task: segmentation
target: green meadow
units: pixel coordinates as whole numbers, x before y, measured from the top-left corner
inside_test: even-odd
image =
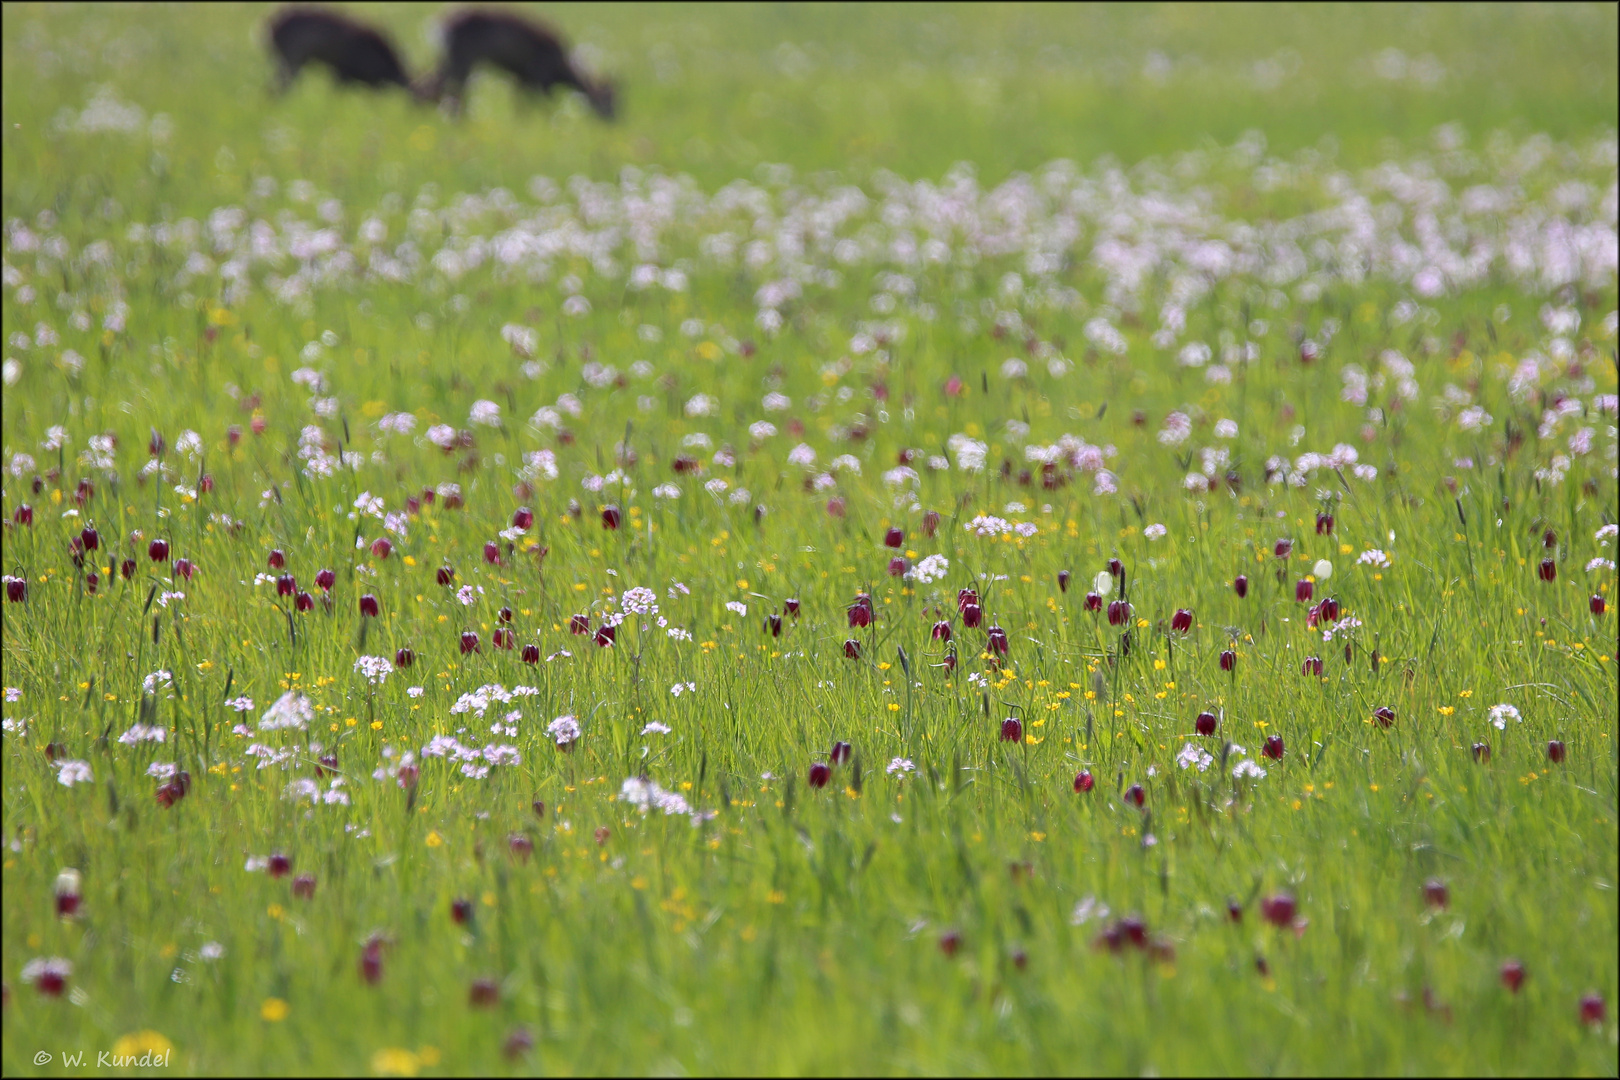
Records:
[[[6,1075],[83,1076],[98,1060],[151,1074],[1615,1074],[1617,972],[1617,26],[1614,6],[1052,5],[537,5],[585,69],[615,81],[620,118],[606,124],[569,93],[533,101],[485,71],[459,120],[397,91],[345,90],[314,68],[277,97],[264,32],[270,5],[5,5],[0,56],[3,250],[3,1049]],[[342,10],[388,30],[413,74],[435,64],[438,6],[353,4]]]

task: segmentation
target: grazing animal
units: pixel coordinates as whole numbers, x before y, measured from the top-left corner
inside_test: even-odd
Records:
[[[291,7],[280,11],[270,22],[270,43],[277,60],[277,92],[285,92],[306,64],[314,62],[329,67],[340,84],[358,83],[375,89],[393,85],[413,89],[395,48],[381,32],[339,14],[317,8]]]
[[[427,93],[444,101],[451,112],[459,114],[466,82],[478,64],[488,64],[512,74],[524,89],[549,95],[558,84],[581,91],[600,118],[611,119],[615,116],[615,92],[612,82],[587,78],[571,63],[560,40],[550,30],[515,15],[496,11],[470,10],[455,15],[443,25],[443,59],[439,70],[429,83]]]

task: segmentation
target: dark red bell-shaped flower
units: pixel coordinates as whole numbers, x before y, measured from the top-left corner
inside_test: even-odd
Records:
[[[481,1008],[487,1008],[495,1006],[499,1000],[499,983],[492,978],[482,977],[473,980],[470,985],[469,992],[469,1006]]]
[[[1073,786],[1075,793],[1088,793],[1093,789],[1095,782],[1093,775],[1087,770],[1082,770],[1074,777]]]
[[[959,591],[957,599],[959,612],[964,612],[969,605],[978,605],[978,596],[975,590],[968,588],[964,588]]]
[[[1320,620],[1327,623],[1334,623],[1339,620],[1341,612],[1340,602],[1335,597],[1327,597],[1322,600],[1318,607]]]
[[[872,608],[868,605],[857,602],[849,607],[847,613],[848,625],[853,628],[865,628],[871,624],[873,615]]]
[[[278,570],[284,568],[286,561],[285,553],[278,549],[272,549],[268,555],[267,562],[269,569]]]
[[[1544,548],[1550,549],[1557,546],[1558,540],[1556,532],[1551,529],[1547,529],[1544,533],[1542,540]]]
[[[925,536],[931,538],[935,536],[941,520],[939,513],[930,509],[924,513],[922,519],[922,526]]]
[[[576,635],[583,635],[589,633],[590,627],[590,622],[588,614],[582,613],[577,613],[572,616],[570,620],[570,631]]]
[[[887,570],[889,576],[898,577],[904,576],[909,568],[909,563],[904,557],[898,556],[894,556],[888,561]]]
[[[1601,617],[1606,613],[1606,601],[1604,597],[1600,595],[1594,594],[1590,597],[1589,604],[1590,613],[1594,616]]]
[[[509,650],[515,647],[513,631],[509,627],[501,626],[495,629],[492,635],[492,643],[497,648]]]
[[[168,560],[170,548],[168,541],[162,538],[156,538],[151,541],[148,548],[148,554],[151,561],[156,562],[164,562]]]
[[[795,598],[788,598],[784,603],[784,609],[787,614],[797,619],[800,614],[801,605],[799,600]]]
[[[1391,727],[1394,723],[1396,719],[1396,715],[1395,710],[1391,707],[1386,705],[1377,707],[1374,711],[1373,716],[1376,722],[1381,726],[1385,728]]]
[[[1120,626],[1126,624],[1130,615],[1130,606],[1125,600],[1114,600],[1108,604],[1107,615],[1108,621],[1111,626]]]
[[[487,541],[483,547],[483,558],[486,563],[492,565],[499,565],[501,561],[499,545],[494,541]]]
[[[291,574],[281,574],[276,580],[276,588],[278,596],[289,596],[294,594],[297,590],[297,585],[295,576]]]
[[[195,571],[195,564],[188,558],[177,559],[174,565],[174,569],[177,576],[182,579],[189,581],[192,577]]]
[[[1293,549],[1293,543],[1291,539],[1279,539],[1274,545],[1274,554],[1277,558],[1282,559],[1288,558],[1291,554]]]
[[[290,872],[292,863],[290,858],[287,854],[280,852],[275,852],[268,857],[266,865],[267,872],[271,878],[281,878]]]
[[[532,526],[534,518],[532,510],[526,506],[521,506],[513,513],[512,523],[513,527],[526,530]]]
[[[1539,565],[1539,576],[1542,581],[1551,583],[1556,580],[1557,574],[1557,566],[1555,561],[1551,558],[1545,558]]]
[[[1145,792],[1141,784],[1133,784],[1128,788],[1124,794],[1124,801],[1129,804],[1141,809],[1145,803]]]
[[[992,625],[987,632],[987,651],[993,656],[1006,656],[1009,650],[1009,642],[1006,632],[998,625]]]
[[[460,636],[460,650],[463,655],[482,651],[479,635],[474,631],[468,630],[462,632]]]
[[[1219,656],[1219,668],[1224,672],[1230,672],[1234,670],[1236,662],[1237,656],[1234,650],[1228,649],[1222,651]]]
[[[370,550],[375,558],[384,559],[388,558],[393,549],[392,541],[385,537],[380,537],[371,544]]]
[[[136,571],[137,565],[134,559],[128,558],[122,561],[119,566],[119,572],[121,577],[125,580],[131,579]]]
[[[1279,736],[1268,736],[1264,741],[1262,748],[1262,754],[1269,759],[1280,761],[1284,756],[1285,748],[1284,740]]]
[[[34,519],[34,510],[29,504],[20,504],[14,511],[12,516],[13,524],[20,527],[25,526],[31,527]]]
[[[95,595],[98,589],[100,578],[97,573],[91,572],[86,575],[85,582],[86,591],[88,595]]]
[[[1323,672],[1323,661],[1318,657],[1311,656],[1305,659],[1302,663],[1301,671],[1303,675],[1314,677],[1320,677]]]
[[[835,497],[828,500],[826,507],[826,512],[830,517],[839,518],[844,518],[846,511],[846,501],[841,497]]]
[[[890,548],[899,548],[903,546],[904,540],[904,535],[901,529],[897,527],[889,527],[886,531],[884,538],[884,545]]]
[[[852,747],[850,743],[843,741],[837,741],[830,751],[830,760],[834,765],[847,764],[852,756]]]
[[[970,629],[977,628],[982,624],[983,616],[982,610],[977,603],[970,603],[961,610],[964,626]]]
[[[1227,914],[1229,921],[1233,923],[1240,923],[1243,918],[1243,907],[1235,900],[1229,899],[1226,906]]]
[[[1113,577],[1118,578],[1122,576],[1124,571],[1123,565],[1120,559],[1113,558],[1108,561],[1107,567],[1108,571]]]
[[[81,878],[77,870],[65,870],[57,877],[54,887],[55,911],[59,917],[70,918],[76,915],[82,902]]]
[[[1102,597],[1097,593],[1093,591],[1087,593],[1084,599],[1084,609],[1089,612],[1096,612],[1101,610],[1102,606]]]
[[[1056,578],[1060,591],[1066,593],[1071,579],[1071,574],[1069,570],[1065,569],[1059,571]]]
[[[27,582],[26,578],[7,575],[4,580],[7,600],[12,603],[20,603],[25,601],[27,597]]]
[[[808,772],[807,781],[812,788],[820,789],[826,786],[831,776],[831,769],[827,764],[820,762],[815,762],[810,767]]]
[[[1295,598],[1297,602],[1303,603],[1307,603],[1313,598],[1314,592],[1314,584],[1311,580],[1302,579],[1296,582],[1295,589]]]
[[[1021,721],[1015,717],[1008,717],[1000,724],[1000,737],[1001,741],[1018,743],[1022,741],[1023,730]]]
[[[99,549],[99,533],[93,526],[87,525],[81,530],[80,537],[84,551],[91,551]]]
[[[1474,760],[1478,763],[1488,763],[1491,757],[1491,749],[1488,743],[1482,742],[1476,742],[1471,744],[1471,753]]]
[[[1234,592],[1241,599],[1246,597],[1248,590],[1248,578],[1244,575],[1239,575],[1233,579]]]
[[[1522,985],[1525,978],[1526,972],[1524,965],[1516,959],[1509,959],[1502,964],[1500,970],[1500,978],[1503,985],[1513,993],[1517,993]]]
[[[939,942],[940,949],[946,958],[954,958],[962,946],[962,937],[959,931],[950,930],[941,935]]]
[[[306,612],[314,609],[315,604],[313,596],[306,591],[300,591],[295,594],[294,603],[295,609],[300,612]]]
[[[933,640],[948,642],[952,639],[952,630],[951,625],[948,621],[942,620],[934,623],[931,630],[931,636]]]
[[[1424,883],[1423,894],[1426,902],[1433,907],[1444,909],[1449,906],[1449,889],[1444,882],[1436,878],[1431,878]]]
[[[1199,713],[1195,719],[1195,730],[1198,735],[1203,736],[1213,735],[1217,727],[1217,718],[1213,712],[1204,711]]]
[[[845,657],[851,659],[859,659],[861,652],[861,644],[858,640],[852,639],[847,639],[844,644],[843,649]]]
[[[396,668],[404,669],[412,667],[415,661],[415,655],[413,650],[408,647],[401,647],[396,651],[395,662]]]
[[[1579,1004],[1579,1012],[1581,1021],[1588,1025],[1602,1025],[1606,1020],[1606,1002],[1600,994],[1592,993],[1581,997]]]
[[[1550,761],[1556,764],[1562,764],[1566,758],[1566,747],[1564,742],[1560,740],[1550,740],[1547,745],[1547,756]]]
[[[601,519],[604,529],[611,530],[617,530],[621,522],[621,511],[616,505],[607,505],[601,512]]]
[[[336,578],[334,570],[327,568],[323,568],[316,573],[315,578],[315,583],[325,592],[330,592],[335,583]]]
[[[475,910],[472,899],[466,898],[457,898],[452,901],[450,912],[452,920],[458,925],[467,925],[472,919]]]
[[[1316,533],[1319,535],[1332,535],[1334,528],[1334,517],[1331,513],[1318,512],[1316,516]]]
[[[294,897],[310,901],[315,895],[317,884],[316,878],[309,874],[302,874],[295,877],[291,884],[291,892]]]
[[[609,625],[601,625],[595,635],[594,640],[597,645],[604,648],[614,645],[616,638],[616,627]]]
[[[359,965],[360,975],[368,985],[375,985],[381,980],[383,972],[383,959],[384,943],[381,938],[374,936],[366,942],[362,949]]]
[[[380,617],[380,605],[378,600],[373,594],[363,594],[359,600],[359,612],[364,617]]]
[[[527,862],[532,855],[533,849],[533,841],[526,833],[514,832],[508,836],[508,844],[509,854],[516,860],[520,862]]]
[[[513,618],[513,612],[511,608],[507,606],[503,606],[497,613],[497,620],[503,624],[508,624],[512,622]]]
[[[524,663],[529,664],[537,664],[540,659],[540,651],[536,644],[526,644],[521,651],[521,658]]]
[[[1172,630],[1179,633],[1189,633],[1193,624],[1193,615],[1188,609],[1179,609],[1173,614],[1171,622]]]
[[[766,619],[766,630],[774,637],[780,637],[783,622],[781,616],[777,614],[769,614]]]
[[[451,584],[455,577],[455,571],[449,565],[444,565],[439,568],[436,575],[437,584],[441,586],[447,586]]]
[[[1262,899],[1260,909],[1263,919],[1276,926],[1285,928],[1293,925],[1297,910],[1297,904],[1293,895],[1287,892],[1280,892]]]

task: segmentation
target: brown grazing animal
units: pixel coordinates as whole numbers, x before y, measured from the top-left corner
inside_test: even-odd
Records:
[[[611,119],[615,116],[615,91],[611,82],[591,79],[579,72],[570,61],[559,38],[548,29],[520,17],[499,11],[471,10],[454,15],[443,25],[443,59],[439,70],[429,83],[427,93],[444,101],[451,112],[460,113],[466,82],[478,64],[489,64],[513,75],[525,90],[549,95],[555,86],[561,85],[581,91],[600,118]]]
[[[361,84],[375,89],[395,85],[408,89],[412,88],[396,50],[382,33],[339,14],[316,8],[292,7],[281,10],[270,22],[270,42],[277,63],[277,90],[284,93],[307,63],[320,63],[331,69],[340,84]]]

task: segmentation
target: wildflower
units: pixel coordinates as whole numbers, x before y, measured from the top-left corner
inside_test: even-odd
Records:
[[[1241,599],[1246,597],[1248,590],[1248,578],[1244,575],[1238,575],[1233,581],[1234,592]]]
[[[58,782],[64,786],[71,787],[78,783],[93,783],[93,773],[88,763],[82,760],[70,759],[57,762],[58,774]]]
[[[67,982],[73,971],[73,965],[70,960],[58,957],[32,959],[24,966],[20,974],[23,981],[33,984],[38,992],[48,997],[59,997],[65,991]]]
[[[61,871],[55,881],[53,888],[56,915],[63,918],[70,918],[77,914],[82,901],[82,880],[78,871],[70,867]]]
[[[886,774],[891,775],[904,775],[915,771],[915,764],[910,760],[903,757],[894,757],[886,767]]]
[[[827,764],[820,762],[814,762],[810,767],[808,772],[807,781],[812,788],[819,789],[825,787],[831,777],[831,770]]]
[[[1228,649],[1222,651],[1219,655],[1219,667],[1224,672],[1230,672],[1234,670],[1237,657],[1234,650]]]
[[[373,685],[381,685],[394,668],[387,659],[377,656],[361,656],[354,662],[354,671],[362,676],[365,680]],[[410,650],[400,650],[400,654],[408,654]]]
[[[1263,899],[1260,906],[1262,917],[1268,922],[1279,927],[1288,927],[1293,926],[1297,910],[1297,904],[1291,893],[1279,892]]]
[[[1071,576],[1070,570],[1065,569],[1059,571],[1056,577],[1061,592],[1067,592]]]
[[[601,517],[603,528],[610,531],[619,529],[621,521],[621,513],[617,505],[608,505],[601,510]]]
[[[361,616],[375,618],[380,616],[380,606],[377,598],[371,594],[364,594],[359,599],[358,605]]]
[[[1088,793],[1093,789],[1095,782],[1093,775],[1087,770],[1082,770],[1076,774],[1073,783],[1073,788],[1076,793]]]
[[[1550,740],[1547,744],[1547,756],[1550,761],[1556,764],[1561,764],[1565,761],[1566,755],[1566,746],[1562,740]]]
[[[1487,717],[1489,722],[1499,730],[1504,730],[1509,719],[1522,723],[1522,716],[1517,708],[1509,704],[1496,704],[1488,710]]]
[[[1303,675],[1311,677],[1320,677],[1323,672],[1323,661],[1318,657],[1312,656],[1306,658],[1302,663],[1301,671]]]
[[[1235,764],[1232,773],[1234,779],[1243,779],[1247,778],[1262,779],[1267,775],[1266,770],[1253,761],[1246,758]]]
[[[1193,624],[1193,617],[1191,611],[1184,609],[1178,609],[1173,616],[1171,622],[1172,629],[1180,634],[1190,632]]]
[[[1145,802],[1145,792],[1143,788],[1140,784],[1133,784],[1128,788],[1124,794],[1124,801],[1128,804],[1141,808]]]
[[[1108,622],[1112,626],[1122,626],[1128,621],[1130,614],[1130,605],[1122,600],[1114,600],[1109,603],[1107,613]]]
[[[1279,736],[1270,736],[1265,739],[1262,749],[1262,754],[1268,758],[1279,761],[1283,758],[1285,751],[1284,740]]]
[[[1551,558],[1545,558],[1539,565],[1539,577],[1544,582],[1552,582],[1556,580],[1557,574],[1557,566],[1555,560]]]
[[[292,896],[307,900],[313,899],[316,889],[316,878],[309,874],[301,874],[294,878],[291,885]]]
[[[1444,882],[1436,878],[1431,878],[1424,883],[1423,890],[1424,898],[1429,905],[1443,910],[1449,906],[1449,890]]]
[[[1176,758],[1176,762],[1183,770],[1195,767],[1201,772],[1207,771],[1208,767],[1214,762],[1213,756],[1192,743],[1188,743],[1183,745]],[[1199,734],[1206,734],[1201,730]]]
[[[308,698],[298,691],[290,690],[279,698],[261,717],[258,727],[262,731],[286,729],[304,730],[313,719],[313,710]]]
[[[315,578],[315,582],[324,592],[329,593],[335,583],[335,572],[328,568],[323,568],[316,573]]]
[[[548,724],[547,733],[555,742],[558,747],[567,750],[581,737],[581,730],[577,719],[571,715],[564,715],[556,718]]]
[[[1217,725],[1217,718],[1212,712],[1204,711],[1199,713],[1195,719],[1195,732],[1201,736],[1209,736],[1215,733]]]
[[[1580,1000],[1579,1007],[1580,1018],[1583,1023],[1592,1026],[1602,1025],[1606,1019],[1606,1002],[1600,994],[1592,993],[1583,996]]]
[[[1009,649],[1009,642],[1006,632],[998,625],[992,625],[987,632],[988,636],[986,650],[994,656],[1007,656]]]
[[[1156,523],[1145,527],[1143,531],[1143,536],[1150,541],[1162,538],[1167,534],[1167,527],[1162,524]]]
[[[1312,599],[1314,591],[1314,585],[1312,581],[1308,579],[1302,579],[1296,582],[1295,589],[1295,596],[1296,602],[1303,603],[1307,603]]]
[[[1590,598],[1589,603],[1589,609],[1592,615],[1598,617],[1602,617],[1606,611],[1606,602],[1604,597],[1594,593]]]
[[[1394,709],[1388,706],[1379,706],[1374,710],[1373,717],[1382,727],[1387,728],[1391,727],[1394,723],[1396,718],[1396,714]]]
[[[1491,750],[1489,744],[1482,742],[1475,742],[1471,744],[1471,752],[1474,760],[1478,763],[1488,763],[1491,756]]]
[[[162,562],[167,561],[169,554],[169,542],[165,539],[159,538],[151,541],[148,547],[148,554],[151,561],[156,562]]]

